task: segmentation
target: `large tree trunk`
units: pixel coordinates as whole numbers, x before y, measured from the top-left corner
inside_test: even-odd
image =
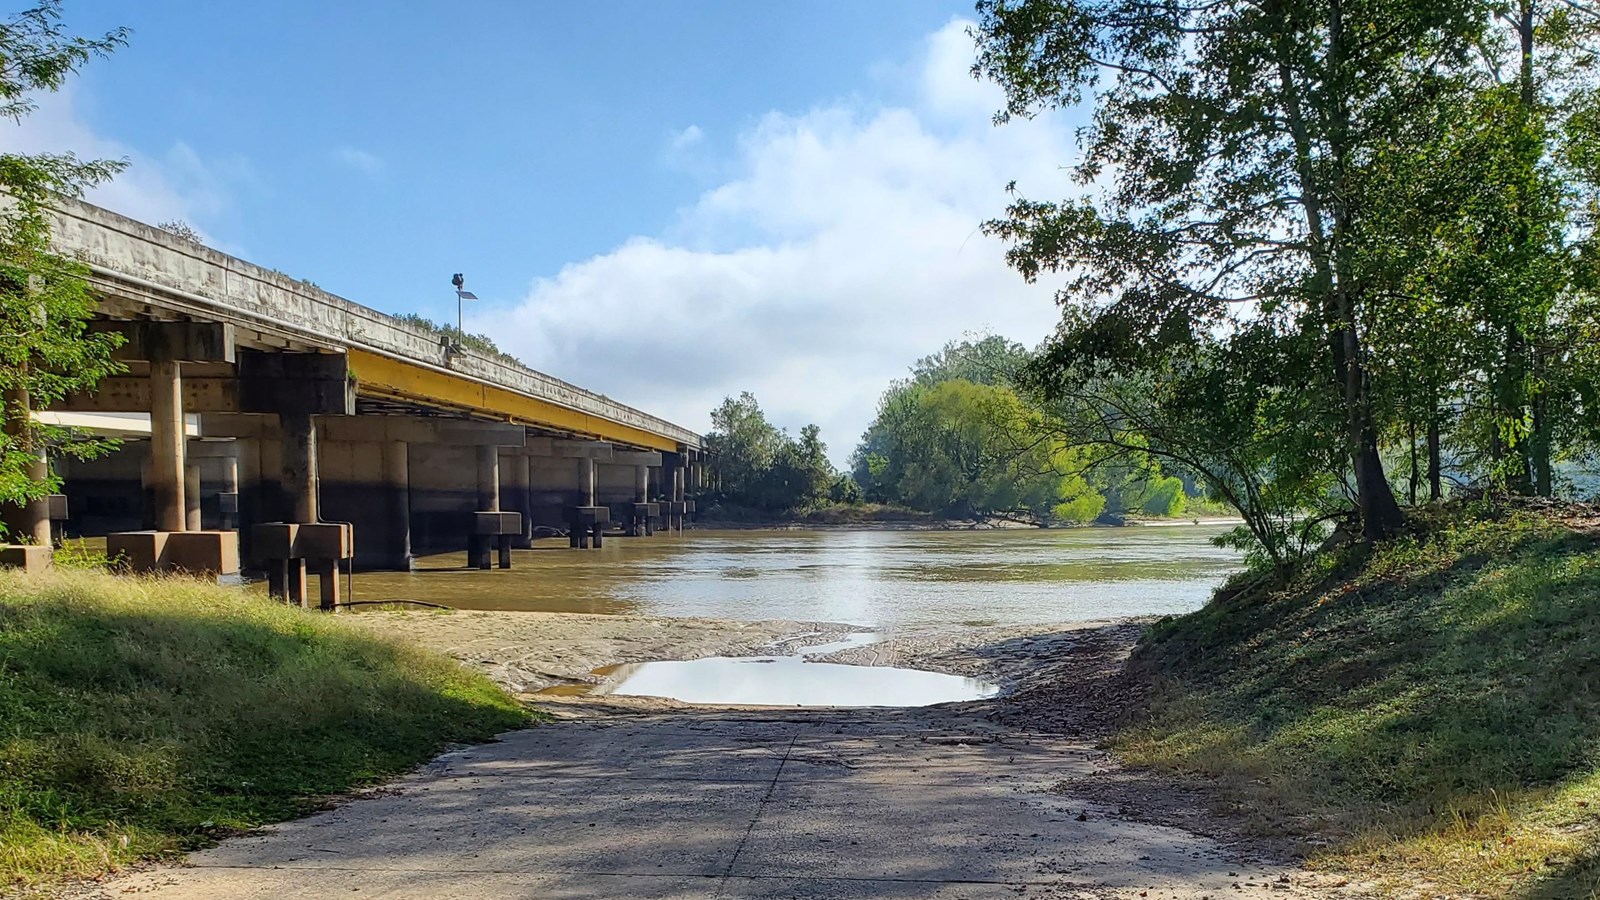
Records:
[[[1531,433],[1529,441],[1529,459],[1532,472],[1532,486],[1535,494],[1542,497],[1553,496],[1553,478],[1551,452],[1551,438],[1547,416],[1547,400],[1542,389],[1531,398]],[[1535,374],[1542,378],[1543,373],[1539,369],[1543,362],[1538,352],[1534,354]]]
[[[1278,72],[1284,116],[1294,144],[1295,171],[1306,221],[1315,288],[1321,295],[1324,326],[1328,329],[1330,359],[1345,416],[1347,451],[1356,483],[1357,501],[1365,536],[1372,541],[1393,535],[1405,520],[1385,475],[1371,413],[1357,325],[1358,320],[1346,277],[1346,242],[1336,239],[1347,230],[1349,212],[1342,194],[1338,167],[1344,164],[1351,114],[1340,96],[1302,98],[1300,80],[1296,77],[1295,56],[1287,38],[1293,24],[1284,17],[1273,24],[1278,50]],[[1319,114],[1328,121],[1327,151],[1333,162],[1332,183],[1325,183],[1318,177],[1304,103],[1326,104]],[[1345,47],[1341,0],[1331,0],[1328,10],[1328,82],[1338,83]],[[1329,237],[1323,201],[1331,203],[1333,238]],[[1281,15],[1282,7],[1276,3],[1268,8]]]
[[[1404,516],[1384,471],[1375,430],[1369,412],[1369,399],[1359,355],[1360,348],[1350,309],[1346,302],[1342,311],[1344,320],[1333,341],[1335,370],[1342,376],[1352,469],[1356,480],[1357,502],[1362,518],[1363,535],[1370,540],[1378,540],[1394,535],[1404,523]]]
[[[1407,423],[1410,467],[1407,485],[1407,500],[1408,506],[1417,506],[1421,474],[1419,464],[1415,417],[1408,410]]]
[[[1442,472],[1440,428],[1436,400],[1431,405],[1427,433],[1427,477],[1429,484],[1429,502],[1440,500],[1442,496]]]

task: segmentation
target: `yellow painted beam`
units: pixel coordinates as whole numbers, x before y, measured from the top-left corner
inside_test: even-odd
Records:
[[[454,374],[351,348],[348,352],[349,371],[356,380],[357,394],[403,400],[427,406],[458,408],[521,424],[543,427],[659,450],[676,452],[679,447],[674,439]]]

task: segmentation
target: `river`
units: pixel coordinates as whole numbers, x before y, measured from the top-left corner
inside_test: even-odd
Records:
[[[423,558],[414,573],[363,573],[354,578],[356,600],[416,599],[461,608],[703,617],[746,620],[781,619],[838,622],[885,629],[940,625],[1028,625],[1190,611],[1201,605],[1215,586],[1241,564],[1237,553],[1215,547],[1210,540],[1231,526],[1182,524],[1117,528],[1011,529],[976,531],[699,531],[648,538],[608,538],[602,551],[571,551],[564,540],[540,541],[533,550],[515,551],[512,571],[464,569],[465,553]]]

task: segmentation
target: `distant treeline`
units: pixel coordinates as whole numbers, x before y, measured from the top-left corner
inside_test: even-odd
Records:
[[[893,383],[882,396],[877,415],[852,456],[850,472],[838,473],[829,461],[817,425],[807,425],[796,438],[770,423],[751,393],[728,399],[712,414],[713,430],[707,437],[713,503],[776,514],[798,514],[835,504],[879,503],[956,519],[1001,519],[1045,526],[1122,520],[1130,516],[1176,516],[1219,509],[1202,498],[1194,477],[1165,469],[1152,456],[1096,460],[1070,442],[1044,410],[1017,390],[1013,380],[1034,357],[1025,347],[994,336],[948,344],[942,351],[918,361],[908,378]]]

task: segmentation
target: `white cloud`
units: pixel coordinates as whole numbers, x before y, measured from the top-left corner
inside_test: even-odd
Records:
[[[697,125],[691,124],[671,137],[668,148],[673,151],[681,151],[704,142],[705,136],[703,130]]]
[[[203,160],[189,145],[178,141],[159,157],[142,154],[117,141],[100,136],[85,121],[77,107],[75,93],[70,86],[58,92],[36,96],[37,109],[18,123],[0,119],[0,151],[26,153],[70,151],[81,158],[126,159],[129,168],[112,180],[88,191],[86,200],[144,222],[155,224],[175,219],[185,221],[211,243],[203,222],[222,213],[231,205],[230,184],[254,179],[248,165],[242,158],[218,164]]]
[[[369,177],[376,177],[384,171],[385,165],[384,160],[373,153],[348,145],[342,145],[332,150],[332,158],[337,162]]]
[[[842,102],[795,114],[772,111],[740,137],[729,179],[703,193],[666,235],[635,237],[609,253],[575,263],[536,283],[514,310],[484,311],[475,327],[493,326],[496,341],[531,364],[699,430],[709,427],[708,411],[727,395],[751,389],[774,420],[794,431],[807,422],[819,423],[836,462],[845,460],[874,413],[878,394],[918,358],[965,334],[987,329],[1030,344],[1044,337],[1057,320],[1050,285],[1030,286],[1004,264],[1004,246],[978,232],[980,223],[1003,211],[1006,183],[1017,178],[1035,195],[1050,196],[1071,190],[1064,166],[1075,154],[1070,128],[1052,116],[995,129],[989,118],[1001,99],[994,87],[970,81],[968,23],[957,20],[930,36],[918,60],[900,70],[916,99],[904,108]]]

